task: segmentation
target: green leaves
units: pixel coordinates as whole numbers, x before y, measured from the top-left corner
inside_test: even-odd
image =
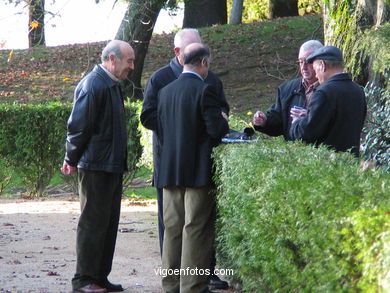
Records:
[[[64,149],[66,134],[66,123],[73,106],[69,103],[50,102],[42,104],[0,104],[0,162],[6,162],[15,172],[21,179],[23,185],[29,188],[30,195],[42,195],[46,187],[56,171],[58,173],[64,158]],[[127,125],[129,134],[128,147],[129,152],[128,157],[129,174],[130,178],[136,169],[136,165],[142,152],[142,148],[140,144],[140,134],[138,128],[138,116],[135,109],[140,105],[130,104],[125,106],[127,121]],[[0,176],[0,186],[2,181],[6,182],[6,172],[1,172],[5,174]],[[1,166],[6,163],[1,163]]]
[[[384,222],[375,221],[371,216],[361,217],[362,223],[366,220],[375,223],[368,229],[373,233],[366,233],[365,246],[353,245],[353,249],[345,250],[344,241],[359,242],[360,234],[345,238],[341,237],[343,229],[350,225],[344,220],[361,210],[369,211],[378,207],[390,211],[390,175],[378,169],[360,173],[359,160],[346,153],[334,153],[323,147],[318,148],[300,143],[286,143],[280,138],[261,141],[255,144],[235,145],[221,145],[215,152],[216,174],[215,178],[219,187],[218,194],[218,204],[220,217],[218,227],[218,238],[221,267],[233,268],[243,283],[244,290],[258,292],[260,287],[265,292],[354,292],[367,280],[362,274],[362,267],[355,260],[356,256],[373,245],[379,235],[390,229]],[[373,283],[368,281],[373,288],[380,288],[379,282]],[[383,273],[382,267],[374,271]]]

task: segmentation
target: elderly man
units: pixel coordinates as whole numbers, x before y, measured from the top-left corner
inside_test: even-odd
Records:
[[[157,133],[161,147],[161,155],[159,169],[159,175],[156,183],[158,188],[163,188],[164,204],[163,202],[164,214],[165,232],[162,259],[162,268],[168,272],[180,272],[163,276],[163,288],[165,292],[176,293],[205,293],[210,292],[208,288],[208,273],[212,256],[214,209],[215,201],[210,191],[212,184],[212,162],[211,155],[212,149],[229,130],[227,116],[223,111],[213,87],[205,82],[208,72],[210,51],[200,43],[194,43],[187,46],[184,50],[183,56],[184,70],[180,77],[159,91],[158,98]]]
[[[323,144],[337,151],[349,151],[356,156],[359,156],[360,141],[360,137],[366,115],[367,108],[364,91],[360,86],[353,82],[351,78],[348,74],[343,72],[344,65],[342,53],[338,48],[331,46],[327,46],[317,50],[306,59],[308,63],[312,64],[320,85],[312,96],[307,115],[303,115],[299,110],[291,110],[292,123],[290,134],[292,139],[301,139],[306,142],[315,144],[316,145]]]
[[[189,28],[178,31],[174,38],[174,50],[175,56],[170,63],[154,72],[149,79],[145,88],[143,104],[140,120],[143,126],[153,131],[153,142],[154,176],[153,180],[155,186],[159,176],[159,170],[161,151],[161,147],[159,143],[155,132],[157,128],[157,105],[158,101],[157,97],[160,90],[164,87],[178,78],[181,74],[183,70],[183,62],[181,54],[186,46],[193,43],[201,43],[202,41],[198,30]],[[229,106],[226,100],[221,80],[210,70],[204,82],[214,86],[217,94],[217,98],[224,112],[227,114],[229,113]],[[158,210],[158,223],[160,247],[160,253],[162,254],[164,234],[163,207],[163,192],[161,188],[156,187],[157,192]],[[224,289],[228,288],[227,282],[220,280],[217,275],[212,274],[210,277],[210,287],[214,289]],[[216,263],[214,255],[210,270],[213,271]]]
[[[102,63],[96,66],[87,76],[82,79],[76,88],[75,92],[73,109],[67,124],[68,130],[66,142],[66,154],[62,169],[63,174],[78,173],[81,213],[77,229],[77,267],[72,283],[74,291],[81,292],[110,292],[123,291],[122,286],[110,283],[107,278],[110,272],[114,253],[119,219],[122,190],[122,177],[127,168],[126,160],[127,156],[127,139],[126,122],[123,99],[119,85],[119,81],[127,78],[129,72],[134,69],[134,51],[128,43],[116,40],[108,43],[101,55]]]
[[[310,100],[310,98],[314,90],[318,86],[318,82],[312,65],[307,62],[306,58],[316,50],[322,47],[322,43],[316,40],[309,40],[301,45],[298,56],[298,62],[299,64],[301,77],[282,83],[278,88],[278,94],[275,102],[266,113],[259,111],[256,112],[253,117],[253,123],[256,130],[271,136],[276,136],[283,135],[286,140],[291,140],[289,133],[289,129],[291,124],[290,109],[297,106],[307,110]]]

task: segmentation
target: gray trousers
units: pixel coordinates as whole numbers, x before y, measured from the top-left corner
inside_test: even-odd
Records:
[[[107,277],[111,271],[112,263],[115,247],[119,220],[122,189],[122,181],[123,175],[119,174],[96,171],[91,171],[79,169],[78,174],[81,211],[77,229],[77,239],[76,243],[77,263],[76,272],[72,281],[73,288],[76,289],[92,283],[99,284],[103,284],[107,281]]]
[[[213,213],[215,202],[214,196],[210,196],[209,187],[197,188],[181,188],[174,187],[170,188],[164,188],[163,193],[163,210],[165,229],[162,260],[162,269],[169,274],[162,277],[162,284],[165,292],[176,293],[198,293],[208,291],[208,274],[210,267],[212,248],[214,238],[213,227],[214,220]],[[173,274],[174,270],[180,270],[178,274]]]

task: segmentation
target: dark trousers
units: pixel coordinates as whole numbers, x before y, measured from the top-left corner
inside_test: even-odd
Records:
[[[156,188],[157,192],[157,196],[158,212],[158,228],[159,236],[160,252],[161,257],[162,255],[163,247],[164,235],[165,225],[164,227],[163,210],[163,188]]]
[[[119,174],[96,171],[91,171],[79,169],[78,174],[81,211],[77,229],[77,241],[76,245],[77,261],[76,272],[72,281],[73,288],[76,289],[92,283],[99,284],[104,284],[111,270],[116,241],[120,213],[120,209],[122,190],[122,181],[123,175]]]
[[[158,213],[158,227],[159,235],[160,251],[160,255],[162,256],[164,237],[164,230],[165,230],[163,214],[163,188],[156,188],[157,192]],[[216,265],[215,249],[214,245],[212,249],[211,262],[210,271],[213,273]],[[216,217],[216,209],[214,204],[213,215],[214,220],[212,225],[214,225]],[[215,229],[215,227],[213,227],[213,232]],[[213,196],[215,196],[213,192]]]

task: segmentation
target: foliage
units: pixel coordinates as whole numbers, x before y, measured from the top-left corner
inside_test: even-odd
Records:
[[[138,169],[138,163],[143,151],[143,147],[140,140],[141,136],[139,117],[141,106],[141,102],[137,102],[127,103],[125,108],[126,110],[127,125],[128,135],[128,145],[127,143],[128,151],[128,156],[127,161],[128,167],[128,171],[125,175],[124,180],[124,185],[129,184],[134,177],[135,174]]]
[[[30,188],[30,193],[34,195],[42,195],[44,190],[54,173],[58,169],[63,158],[63,147],[64,143],[66,119],[70,112],[70,105],[55,103],[49,104],[39,104],[35,105],[23,104],[8,105],[4,104],[0,105],[0,135],[2,139],[0,143],[0,154],[8,160],[22,178],[22,183],[26,186]]]
[[[244,0],[243,14],[242,19],[243,23],[249,23],[255,21],[265,20],[268,19],[268,12],[269,0]],[[320,5],[319,0],[298,0],[298,6],[299,14],[301,15],[315,13],[320,13]],[[232,6],[233,0],[228,0],[228,12],[230,12]]]
[[[13,173],[13,169],[10,165],[10,164],[6,159],[1,156],[0,157],[0,195],[4,191],[6,187],[10,185],[12,178]]]
[[[23,185],[29,188],[30,195],[42,195],[46,187],[52,178],[54,173],[58,171],[62,163],[64,155],[64,145],[66,134],[66,122],[70,114],[72,106],[70,103],[66,103],[52,102],[53,103],[33,104],[0,104],[0,151],[0,155],[3,161],[5,160],[20,178]],[[130,104],[126,106],[126,111],[129,134],[128,149],[129,147],[128,164],[130,176],[135,172],[136,166],[142,150],[139,142],[138,117],[135,113],[135,106]]]
[[[366,31],[362,37],[356,41],[354,48],[355,51],[362,50],[364,51],[366,56],[371,56],[373,64],[372,65],[372,69],[383,76],[387,71],[387,75],[384,80],[384,85],[390,87],[389,77],[390,73],[390,23],[387,23],[377,28],[373,28]]]
[[[389,248],[390,242],[390,210],[385,207],[378,206],[371,209],[363,208],[352,213],[350,217],[346,218],[342,223],[343,228],[340,231],[339,235],[342,248],[343,258],[340,262],[342,268],[350,273],[349,279],[360,279],[356,287],[362,292],[389,292],[390,286],[388,277],[390,260]]]
[[[234,269],[236,280],[240,278],[244,290],[250,292],[359,292],[359,288],[376,287],[380,293],[380,283],[372,279],[372,274],[378,277],[387,273],[388,268],[382,266],[389,261],[382,256],[387,242],[380,246],[378,240],[389,232],[390,208],[390,175],[379,169],[373,169],[365,172],[359,171],[359,161],[348,153],[334,153],[323,147],[317,148],[299,143],[286,143],[280,138],[242,145],[224,145],[217,148],[215,154],[219,215],[218,228],[219,258],[221,267]],[[350,235],[345,234],[352,225],[357,232],[366,225],[364,232],[365,239],[359,239],[363,233]],[[354,221],[355,217],[359,218],[359,228]]]
[[[364,134],[364,138],[362,144],[364,155],[368,160],[373,160],[380,165],[382,165],[385,170],[390,173],[390,131],[389,133],[390,125],[390,89],[384,89],[372,83],[368,83],[365,89],[368,105],[369,113],[366,124],[363,130]],[[390,73],[386,73],[384,77],[388,80],[390,76]]]
[[[390,25],[386,22],[383,26],[375,23],[377,17],[372,9],[364,9],[365,5],[369,6],[369,3],[361,3],[358,6],[358,0],[338,1],[324,0],[325,7],[329,13],[325,18],[325,40],[327,44],[333,45],[342,49],[346,63],[347,71],[351,72],[354,79],[362,85],[366,85],[367,81],[383,82],[383,73],[390,69],[389,57],[390,45]],[[385,22],[389,19],[388,14],[384,13],[381,22]]]

